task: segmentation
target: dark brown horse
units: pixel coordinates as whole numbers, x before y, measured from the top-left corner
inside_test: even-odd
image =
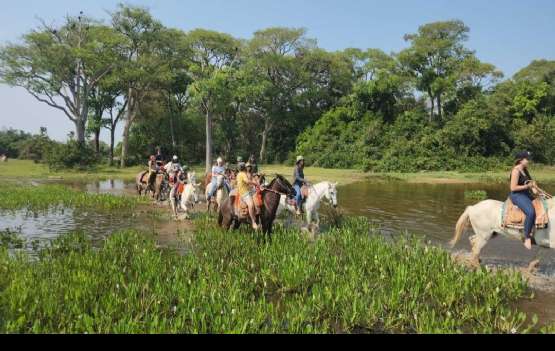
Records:
[[[288,196],[294,196],[295,191],[291,184],[281,175],[277,175],[275,179],[271,182],[267,188],[262,189],[262,206],[260,210],[259,223],[262,227],[262,231],[271,241],[271,236],[274,222],[279,204],[282,195]],[[219,209],[218,224],[224,229],[229,230],[230,228],[237,229],[244,223],[250,223],[250,216],[241,216],[236,210],[234,204],[236,194],[233,194],[227,198]]]

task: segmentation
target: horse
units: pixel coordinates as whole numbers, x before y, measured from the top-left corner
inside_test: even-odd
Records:
[[[260,209],[260,215],[259,219],[262,226],[262,232],[271,242],[271,236],[273,228],[273,224],[275,219],[281,196],[294,196],[295,191],[291,184],[281,175],[276,175],[275,179],[271,181],[267,188],[262,188],[262,206]],[[224,229],[229,230],[232,228],[235,230],[239,228],[242,223],[250,223],[250,216],[242,217],[236,213],[234,206],[236,195],[231,195],[221,205],[218,212],[218,224]]]
[[[136,189],[138,193],[139,196],[146,195],[149,190],[150,190],[148,184],[148,171],[141,171],[136,177]],[[146,176],[146,181],[144,180],[145,178]]]
[[[201,184],[196,182],[196,176],[195,172],[189,172],[187,175],[187,184],[184,185],[183,190],[181,194],[179,202],[179,206],[184,210],[186,219],[189,219],[189,205],[192,207],[199,202],[198,195],[198,191]],[[172,189],[170,196],[170,202],[172,209],[173,213],[177,219],[178,216],[178,206],[177,202],[178,198]]]
[[[207,204],[208,208],[207,211],[210,215],[211,205],[215,206],[213,207],[216,212],[223,202],[229,195],[227,189],[225,185],[225,177],[222,175],[218,175],[216,178],[216,191],[214,195],[210,201],[207,200]],[[205,193],[206,199],[208,199],[208,194],[211,189],[211,183],[207,183]]]
[[[473,206],[467,207],[457,222],[454,237],[450,243],[452,248],[456,245],[467,227],[473,227],[474,235],[469,238],[472,247],[472,263],[479,266],[480,260],[479,256],[482,250],[495,234],[499,234],[513,239],[520,240],[523,238],[523,234],[520,230],[502,227],[502,208],[505,203],[495,200],[485,200]],[[555,249],[555,198],[546,200],[549,211],[549,224],[547,228],[543,229],[537,229],[534,238],[536,244],[542,247],[551,248]]]
[[[329,182],[325,181],[309,187],[309,192],[308,196],[304,202],[303,207],[306,214],[306,224],[310,227],[314,219],[318,228],[320,224],[320,220],[318,211],[321,203],[324,198],[336,209],[338,205],[337,196],[337,183]],[[295,206],[289,203],[286,196],[282,196],[280,200],[280,205],[278,209],[278,216],[285,210],[287,210],[294,215],[296,212]]]

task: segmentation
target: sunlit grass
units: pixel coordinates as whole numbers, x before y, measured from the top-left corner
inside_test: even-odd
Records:
[[[61,208],[73,208],[92,209],[102,211],[131,211],[135,209],[137,205],[146,201],[144,198],[127,196],[118,196],[110,194],[96,194],[78,191],[63,185],[49,185],[31,186],[9,185],[0,185],[0,210],[20,210],[37,211]]]

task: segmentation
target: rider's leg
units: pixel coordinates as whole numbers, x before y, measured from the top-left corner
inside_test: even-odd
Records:
[[[296,207],[297,213],[300,213],[302,204],[301,205],[302,197],[301,189],[300,185],[296,184],[295,183],[294,188],[296,192],[295,198],[296,202]]]
[[[212,177],[210,185],[210,189],[209,189],[207,201],[208,201],[213,197],[216,190],[217,185],[217,181],[216,177]]]
[[[531,200],[526,194],[522,193],[512,193],[511,198],[512,202],[521,209],[524,213],[526,217],[524,225],[525,246],[529,249],[531,249],[531,239],[536,220],[536,213]]]
[[[252,197],[249,193],[243,197],[243,201],[247,204],[249,213],[252,222],[252,226],[256,231],[259,227],[257,223],[256,222],[256,217],[255,213],[254,204]]]

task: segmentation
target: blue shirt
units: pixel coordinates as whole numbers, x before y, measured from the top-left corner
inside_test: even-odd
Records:
[[[224,175],[225,173],[225,169],[224,167],[215,165],[215,166],[212,167],[212,175],[215,176],[220,175]]]

